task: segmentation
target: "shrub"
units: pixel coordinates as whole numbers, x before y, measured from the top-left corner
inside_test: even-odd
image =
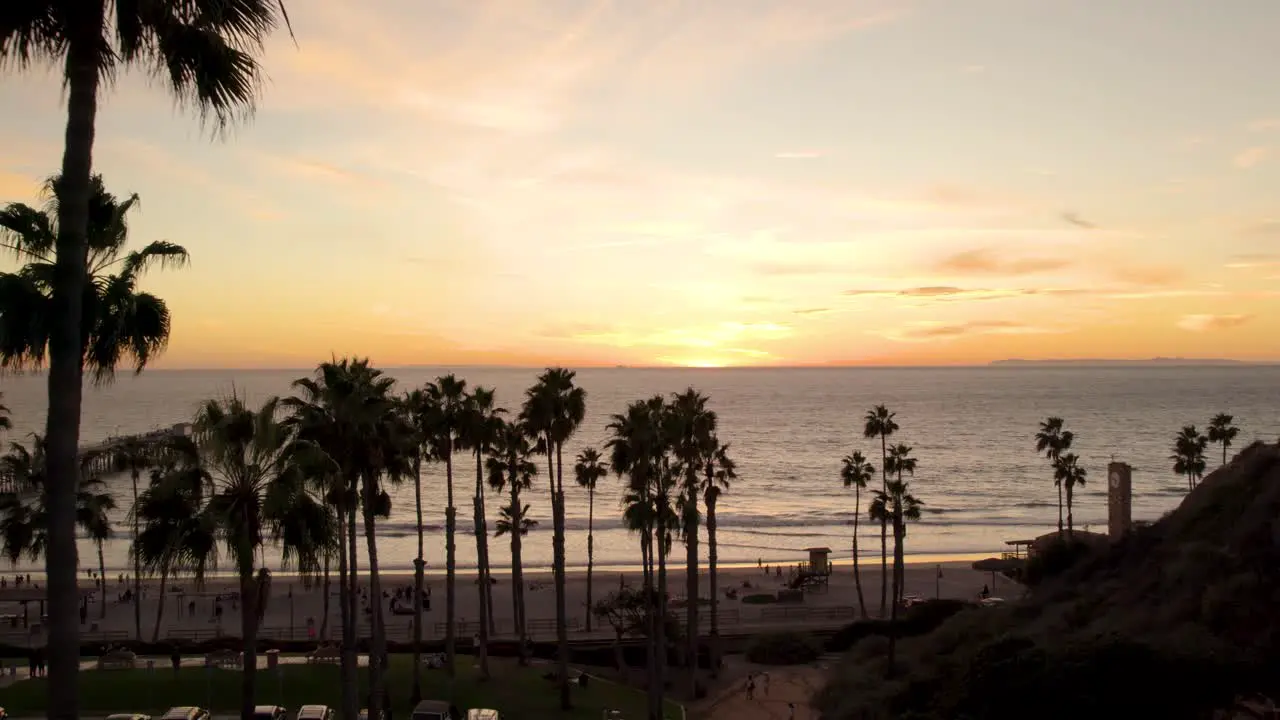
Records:
[[[1069,570],[1091,554],[1090,546],[1082,542],[1069,540],[1062,538],[1046,545],[1043,549],[1027,562],[1023,575],[1025,584],[1034,587],[1051,578],[1059,576]]]
[[[742,603],[747,604],[771,604],[777,602],[777,597],[773,594],[770,593],[766,594],[755,594],[744,596],[741,600]]]
[[[793,665],[811,662],[821,654],[821,647],[812,637],[803,633],[786,632],[759,636],[751,642],[746,651],[747,659],[754,663],[772,665]]]

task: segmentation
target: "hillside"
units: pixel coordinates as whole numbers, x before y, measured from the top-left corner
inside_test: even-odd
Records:
[[[1211,474],[1175,511],[1108,550],[1085,556],[1008,608],[965,610],[929,635],[904,641],[899,672],[891,681],[884,678],[883,648],[877,638],[861,642],[833,674],[819,701],[827,719],[879,718],[958,719],[1159,717],[1164,718],[1209,718],[1240,696],[1258,693],[1280,697],[1280,446],[1258,444],[1245,449],[1227,466]]]

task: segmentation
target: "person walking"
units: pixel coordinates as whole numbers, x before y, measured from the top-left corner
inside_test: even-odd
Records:
[[[795,720],[795,704],[791,701],[788,705],[789,715],[787,720]]]
[[[770,685],[768,672],[764,672],[762,675],[763,689],[765,697],[769,697],[769,689]]]
[[[746,696],[747,700],[753,700],[754,698],[755,684],[754,675],[749,675],[747,680],[746,689]]]

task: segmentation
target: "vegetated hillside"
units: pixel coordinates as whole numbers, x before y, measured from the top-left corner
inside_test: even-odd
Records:
[[[886,680],[881,639],[861,641],[831,677],[819,700],[825,720],[900,718],[959,720],[965,718],[1209,718],[1240,696],[1259,692],[1280,698],[1280,446],[1257,443],[1241,452],[1229,465],[1212,473],[1170,514],[1103,552],[1083,553],[1068,568],[1049,575],[1025,599],[1006,608],[965,610],[928,635],[903,641],[898,673]]]

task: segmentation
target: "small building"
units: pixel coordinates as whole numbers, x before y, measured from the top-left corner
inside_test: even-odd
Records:
[[[805,571],[811,575],[831,575],[831,570],[830,555],[831,549],[827,547],[814,547],[806,549],[809,559]]]

